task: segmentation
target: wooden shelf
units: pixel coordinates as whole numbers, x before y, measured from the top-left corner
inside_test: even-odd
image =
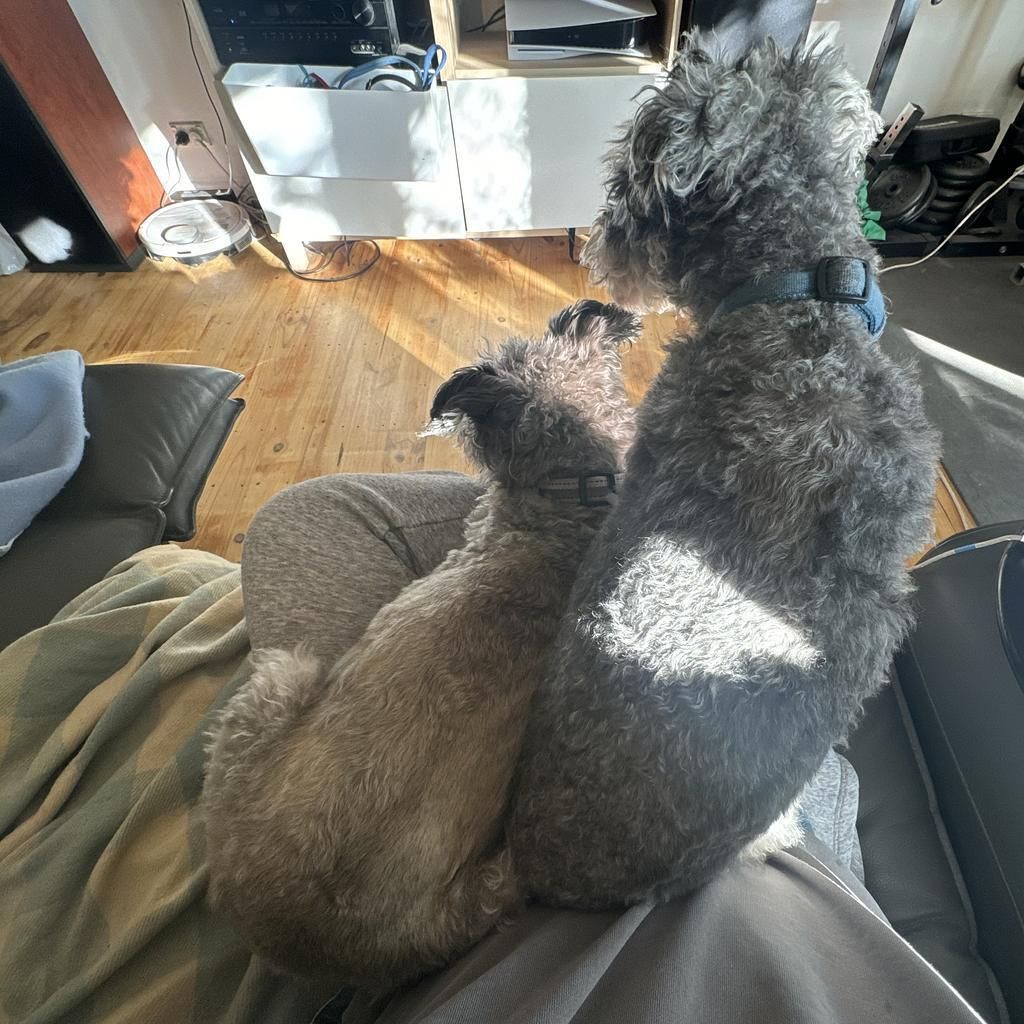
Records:
[[[457,79],[474,79],[504,77],[544,77],[655,74],[664,69],[661,62],[651,58],[597,54],[590,56],[552,60],[533,61],[509,60],[507,53],[506,34],[502,31],[490,31],[483,33],[463,33],[460,39],[457,54],[450,77]]]
[[[660,39],[655,41],[653,56],[648,58],[606,55],[599,55],[548,61],[509,61],[504,26],[500,24],[485,32],[466,32],[459,28],[459,0],[429,0],[435,39],[449,54],[449,65],[445,77],[452,79],[486,79],[504,77],[556,78],[577,76],[648,75],[661,73],[674,60],[681,21],[683,0],[653,0],[663,19]],[[484,8],[485,13],[495,10],[500,0],[489,0]]]

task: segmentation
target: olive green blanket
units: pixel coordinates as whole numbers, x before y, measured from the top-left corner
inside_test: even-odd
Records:
[[[203,826],[197,808],[203,773],[203,737],[213,715],[246,676],[249,648],[237,566],[211,554],[164,546],[140,552],[66,607],[53,622],[0,652],[0,1022],[88,1024],[231,1024],[308,1022],[324,999],[270,973],[249,955],[229,924],[207,907]]]

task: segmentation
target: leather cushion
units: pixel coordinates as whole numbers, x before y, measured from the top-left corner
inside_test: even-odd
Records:
[[[851,737],[846,755],[859,775],[860,803],[857,824],[863,858],[866,885],[895,929],[956,988],[990,1024],[1003,1021],[1001,1001],[988,968],[976,951],[974,919],[936,809],[927,770],[918,755],[913,728],[901,710],[901,700],[894,686],[888,686],[866,705],[864,717]]]
[[[1019,591],[1024,545],[1000,543],[936,562],[916,572],[920,613],[917,627],[896,660],[900,683],[935,784],[936,798],[977,916],[980,949],[998,977],[1013,1020],[1024,1020],[1024,819],[1024,680],[1015,659],[1024,595]],[[937,551],[1007,535],[1021,536],[1023,521],[984,527],[954,537]]]
[[[196,509],[210,472],[226,442],[234,423],[244,408],[242,399],[227,399],[214,407],[179,468],[169,501],[163,509],[168,521],[163,540],[182,541],[191,539],[196,533]]]
[[[112,364],[87,366],[84,384],[85,415],[90,437],[78,472],[38,518],[46,521],[98,514],[123,514],[144,508],[164,509],[167,520],[166,539],[187,539],[195,533],[194,508],[205,479],[241,407],[227,399],[243,378],[237,373],[212,367],[150,364]]]
[[[0,561],[0,650],[26,633],[47,624],[63,606],[105,575],[114,566],[137,551],[160,542],[166,525],[163,511],[149,506],[124,514],[35,521]]]

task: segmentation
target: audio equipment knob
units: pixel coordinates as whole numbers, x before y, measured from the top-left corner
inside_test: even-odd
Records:
[[[375,13],[371,0],[354,0],[352,10],[353,19],[359,26],[366,27],[372,26],[375,20]]]

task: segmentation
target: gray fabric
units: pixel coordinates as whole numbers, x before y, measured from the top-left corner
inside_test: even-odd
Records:
[[[891,305],[890,325],[882,339],[882,346],[890,355],[919,362],[927,414],[943,436],[943,461],[978,521],[983,524],[1019,518],[1024,504],[1024,287],[1013,285],[1009,275],[1021,261],[1015,258],[934,259],[919,267],[887,273],[882,284]]]
[[[587,913],[530,908],[507,929],[491,936],[449,969],[378,1007],[357,997],[344,1016],[344,1024],[471,1024],[505,1022],[520,1024],[740,1024],[815,1024],[894,1021],[904,1024],[978,1021],[958,996],[881,919],[869,896],[840,870],[829,867],[829,852],[813,838],[807,848],[777,855],[765,865],[736,866],[688,898],[655,907],[641,906],[619,913]]]
[[[803,808],[814,830],[802,849],[785,852],[762,864],[737,865],[693,895],[658,907],[636,907],[621,913],[589,914],[532,907],[457,963],[381,1006],[357,998],[345,1015],[345,1024],[478,1024],[483,1021],[528,1024],[600,1024],[758,1021],[813,1024],[835,1021],[965,1022],[981,1020],[886,923],[875,902],[850,870],[859,870],[859,853],[848,823],[856,813],[856,777],[848,763],[835,755],[805,792]],[[474,481],[455,473],[381,476],[337,476],[308,481],[278,495],[256,516],[247,536],[242,563],[243,592],[253,649],[307,642],[322,657],[337,657],[359,636],[378,607],[395,597],[412,578],[429,571],[463,536],[462,524],[479,492]]]
[[[274,496],[256,515],[246,535],[242,560],[242,583],[246,615],[253,650],[307,643],[318,656],[336,660],[363,632],[377,610],[390,601],[412,580],[427,573],[463,540],[463,523],[480,491],[475,481],[459,473],[423,473],[382,475],[336,475],[308,480]]]
[[[800,807],[815,836],[831,850],[838,862],[848,869],[860,882],[864,882],[864,868],[856,827],[859,791],[857,775],[849,761],[833,750],[829,753],[818,772],[801,795]]]

